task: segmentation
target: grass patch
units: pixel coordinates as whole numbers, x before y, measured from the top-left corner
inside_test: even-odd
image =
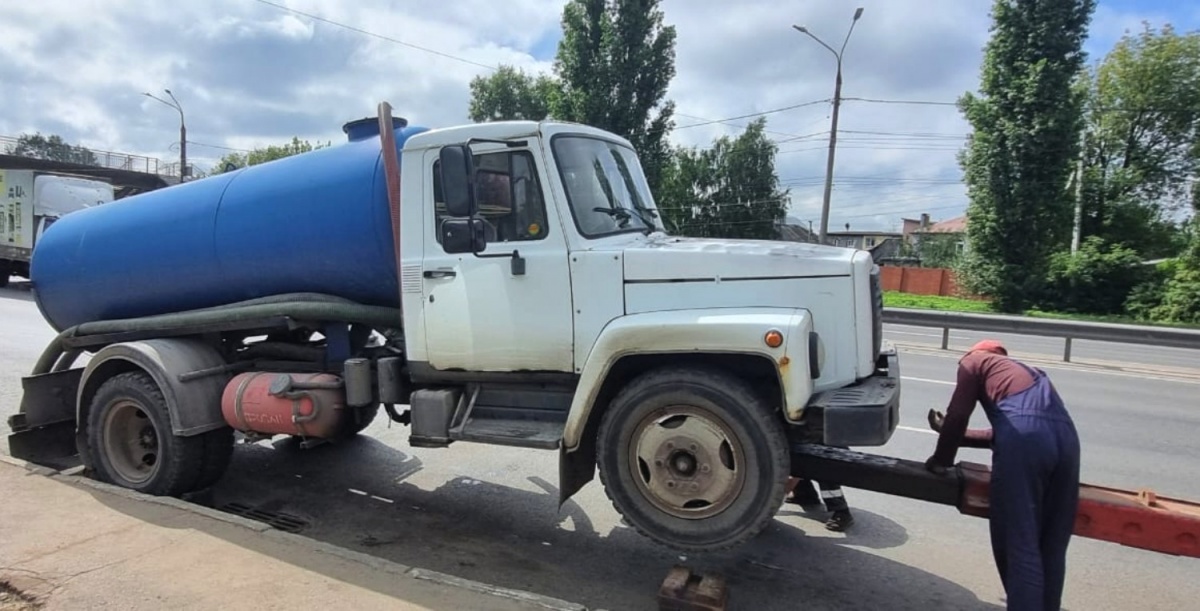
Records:
[[[993,311],[989,302],[952,297],[910,294],[887,290],[884,294],[884,307],[923,309],[963,312],[992,313]]]

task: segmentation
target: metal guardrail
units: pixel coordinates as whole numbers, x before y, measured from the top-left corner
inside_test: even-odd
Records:
[[[948,349],[950,329],[1062,338],[1064,342],[1063,360],[1070,363],[1073,340],[1084,340],[1200,350],[1200,329],[1105,323],[943,311],[894,308],[884,308],[883,319],[884,323],[937,328],[942,328],[942,349]]]
[[[60,161],[77,163],[110,169],[126,170],[166,176],[178,176],[178,164],[167,163],[155,158],[139,155],[85,148],[80,146],[79,149],[90,152],[90,158],[86,153],[78,152],[79,158],[60,159]],[[19,143],[19,138],[7,136],[0,136],[0,151],[9,154],[16,154],[11,152]]]

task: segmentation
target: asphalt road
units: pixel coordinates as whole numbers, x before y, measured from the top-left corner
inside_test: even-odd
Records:
[[[206,501],[221,508],[231,503],[291,515],[307,523],[300,533],[340,546],[404,563],[610,609],[653,609],[656,588],[679,555],[656,546],[623,525],[595,480],[559,510],[555,453],[459,443],[445,450],[411,449],[405,441],[407,428],[380,421],[354,442],[305,450],[286,440],[238,446],[230,471]],[[954,509],[851,489],[846,492],[858,521],[851,533],[835,534],[823,530],[819,515],[806,515],[787,506],[763,536],[730,553],[685,557],[689,567],[722,572],[731,583],[731,609],[832,609],[855,608],[920,609],[1002,609],[1003,595],[990,555],[986,521],[959,515]],[[1113,353],[1097,347],[1097,360],[1120,361],[1127,355],[1137,363],[1081,366],[1034,360],[1050,373],[1076,419],[1083,441],[1083,478],[1090,483],[1132,488],[1149,486],[1166,495],[1200,499],[1200,459],[1200,356],[1133,351],[1123,346]],[[1077,538],[1071,544],[1065,600],[1067,609],[1190,608],[1200,596],[1199,562]],[[943,408],[951,393],[956,354],[906,346],[910,343],[937,344],[940,333],[926,343],[888,328],[888,337],[905,345],[901,363],[904,378],[901,427],[886,447],[863,450],[918,460],[928,457],[936,438],[925,429],[924,414],[929,407]],[[0,289],[0,414],[15,412],[20,396],[19,381],[53,334],[21,290]],[[1006,338],[1016,354],[1055,354],[1041,338]],[[1194,372],[1146,373],[1159,360],[1190,364]],[[983,450],[962,450],[960,459],[988,462]],[[986,425],[981,412],[975,414],[974,426]],[[973,338],[964,335],[954,346],[966,346]]]

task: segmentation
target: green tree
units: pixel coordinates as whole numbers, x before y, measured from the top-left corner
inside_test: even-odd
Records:
[[[1099,236],[1112,243],[1124,245],[1149,258],[1179,255],[1182,229],[1170,219],[1193,199],[1189,181],[1200,169],[1200,158],[1196,155],[1197,127],[1200,123],[1200,33],[1178,35],[1169,24],[1159,32],[1145,25],[1141,34],[1124,36],[1110,53],[1083,79],[1087,90],[1085,170],[1082,194],[1083,211],[1082,236]]]
[[[313,144],[308,141],[293,137],[292,141],[282,145],[271,145],[254,149],[247,153],[231,152],[220,159],[208,175],[216,175],[238,168],[260,164],[294,155],[308,152],[330,146],[331,142]]]
[[[974,130],[960,158],[970,199],[968,237],[971,247],[963,263],[964,282],[969,290],[992,297],[996,309],[1008,312],[1021,311],[1042,290],[1050,255],[1060,249],[1070,234],[1073,202],[1066,189],[1078,148],[1077,142],[1081,121],[1081,96],[1074,84],[1085,58],[1082,48],[1095,0],[995,0],[992,11],[993,36],[986,46],[979,96],[968,92],[960,100],[959,106]]]
[[[1127,297],[1152,271],[1143,265],[1141,257],[1133,250],[1120,244],[1110,243],[1097,236],[1091,236],[1082,242],[1079,253],[1061,252],[1051,256],[1048,277],[1049,291],[1040,305],[1047,310],[1093,314],[1117,314],[1124,311]]]
[[[48,160],[89,165],[97,165],[98,161],[94,153],[88,148],[70,145],[58,135],[43,136],[40,132],[33,134],[23,134],[18,137],[16,144],[9,147],[8,152],[13,155]]]
[[[721,137],[709,149],[677,148],[664,170],[663,185],[657,197],[668,233],[687,236],[756,239],[777,239],[779,225],[786,217],[788,190],[781,190],[775,168],[776,144],[765,136],[766,119],[760,118],[755,121],[737,138]]]
[[[676,30],[664,24],[659,0],[569,0],[562,13],[563,37],[559,44],[552,75],[530,75],[505,65],[491,75],[474,78],[471,84],[470,118],[474,121],[505,119],[554,119],[581,123],[603,129],[629,139],[638,153],[652,191],[658,189],[663,168],[669,163],[671,151],[666,137],[673,127],[674,103],[664,99],[674,72]]]
[[[922,267],[931,268],[957,268],[962,257],[959,246],[964,238],[958,234],[925,233],[919,235],[918,253]]]
[[[557,80],[547,75],[531,75],[511,66],[500,66],[496,72],[486,76],[476,76],[470,83],[471,98],[468,117],[475,122],[514,120],[543,120],[549,117],[552,102],[558,94],[559,85]]]
[[[670,149],[666,138],[673,127],[674,102],[664,99],[674,72],[676,31],[673,26],[664,26],[659,0],[570,0],[563,10],[563,36],[558,48],[555,70],[561,82],[562,95],[557,98],[552,113],[558,119],[578,122],[607,130],[627,138],[637,150],[652,190],[658,188],[663,169],[669,161]]]

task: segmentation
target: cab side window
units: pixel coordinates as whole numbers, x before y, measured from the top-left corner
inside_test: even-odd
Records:
[[[506,151],[474,155],[479,210],[477,217],[484,221],[487,242],[517,242],[543,239],[547,233],[546,210],[542,187],[539,182],[533,155],[528,151]],[[441,223],[448,218],[443,198],[440,160],[433,163],[433,186],[435,210],[435,235],[441,244]]]

